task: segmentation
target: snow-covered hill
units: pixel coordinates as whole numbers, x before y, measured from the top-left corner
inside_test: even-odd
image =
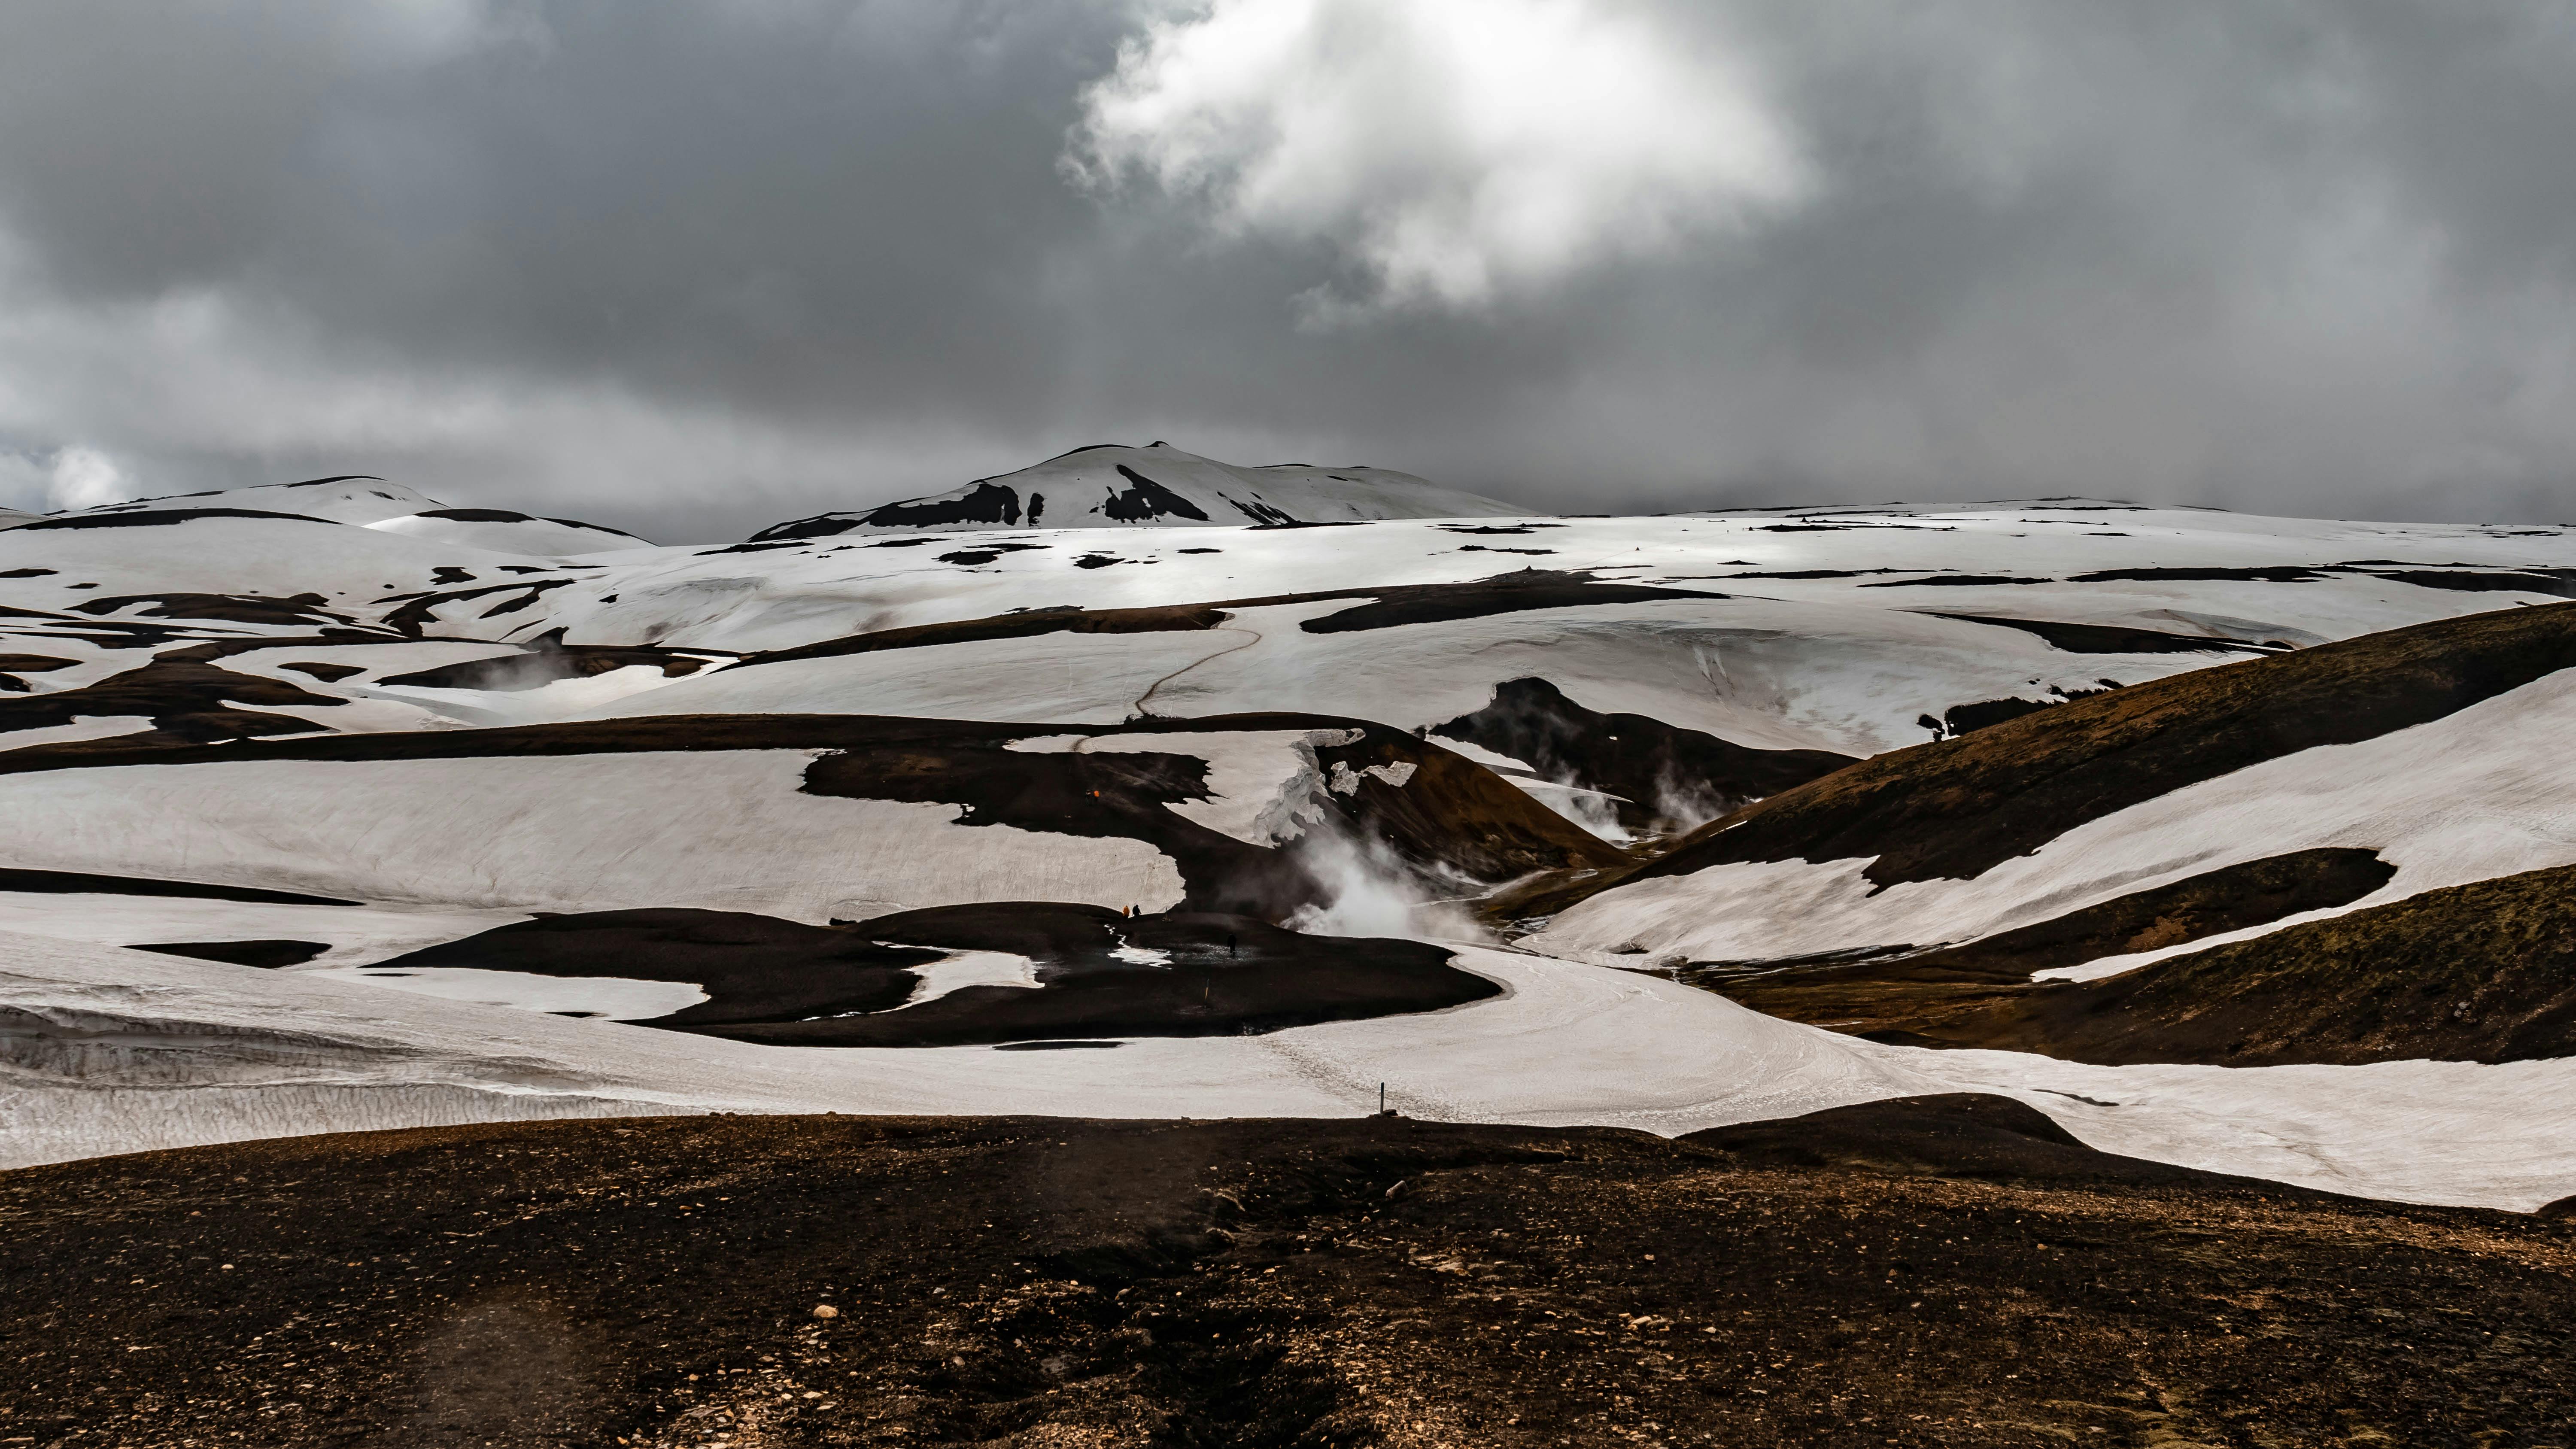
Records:
[[[2392,880],[2354,903],[2393,900],[2419,891],[2576,861],[2576,760],[2540,744],[2576,730],[2576,620],[2566,620],[2568,666],[2484,699],[2407,726],[2200,771],[2131,805],[2105,794],[2098,813],[2078,814],[1989,865],[1983,858],[1886,882],[1869,878],[1876,847],[1784,845],[1769,858],[1666,871],[1593,897],[1554,920],[1542,937],[1554,949],[1609,951],[1625,943],[1696,959],[1741,959],[1972,939],[2231,864],[2324,847],[2366,847],[2398,867]],[[1725,834],[1748,837],[1760,821],[1740,816]],[[2139,768],[2117,754],[2104,761],[2105,772]],[[1925,779],[1925,794],[1949,782]]]
[[[38,518],[20,517],[14,522],[47,532],[168,525],[198,517],[266,516],[335,522],[494,552],[560,556],[651,546],[644,540],[615,529],[563,519],[541,518],[509,510],[451,507],[405,486],[370,477],[349,475],[282,484],[137,500]]]
[[[1029,944],[1031,902],[1145,913],[1205,944],[1278,923],[1345,936],[1470,933],[1475,917],[1546,956],[1460,955],[1488,980],[1650,995],[1670,1026],[1604,1040],[1492,1002],[1170,1047],[1172,1080],[1259,1082],[1376,1031],[1425,1064],[1420,1112],[1694,1126],[1909,1091],[2010,1090],[2115,1150],[2408,1195],[2520,1203],[2576,1192],[2576,1168],[2529,1154],[2532,1134],[2565,1124],[2512,1094],[2563,1090],[2548,1062],[2289,1067],[2089,1065],[2026,1052],[1923,1052],[1747,1014],[1704,989],[1759,975],[1777,1012],[1803,1021],[1794,995],[1818,962],[1914,961],[1819,984],[1931,1031],[1912,972],[1975,976],[1977,1010],[2030,997],[2030,974],[2089,979],[2478,882],[2576,863],[2576,784],[2554,743],[2574,725],[2576,532],[2278,519],[2085,501],[1550,519],[1369,469],[1233,469],[1163,448],[1084,450],[929,503],[782,525],[743,545],[665,548],[583,525],[443,506],[399,485],[358,477],[113,506],[0,531],[0,929],[79,946],[93,978],[155,947],[152,999],[256,989],[265,1030],[287,1030],[313,971],[399,1019],[420,1010],[368,967],[534,917],[676,909],[747,913],[808,931],[950,909],[986,913],[939,974],[956,1002],[1067,989]],[[85,1150],[226,1135],[269,1120],[340,1125],[508,1112],[509,1093],[402,1096],[383,1083],[444,1081],[475,1053],[445,1036],[367,1064],[366,1111],[235,1103],[224,1127],[129,1120],[90,1087],[187,1079],[187,1049],[40,1070],[53,1139]],[[774,1097],[995,1111],[1034,1081],[1056,1110],[1128,1111],[1112,1080],[1190,1015],[1159,996],[1119,1052],[957,1057],[938,1092]],[[56,1059],[85,1028],[53,987],[1,998],[0,1071]],[[583,993],[440,965],[434,985],[553,1012]],[[1139,990],[1179,958],[1137,935],[1098,969]],[[603,1101],[717,1105],[630,1063]],[[691,1000],[701,985],[667,964],[602,1001]],[[719,1050],[661,1030],[615,1028],[620,1054]],[[818,1072],[794,1047],[729,1042],[724,1060]],[[2390,1165],[2443,1137],[2439,1186]],[[1790,1063],[1830,1060],[1849,1091],[1809,1092]],[[1243,1109],[1307,1110],[1289,1087]],[[2510,1117],[2464,1135],[2469,1103]],[[1992,796],[1995,820],[1940,814]],[[1728,1056],[1756,1028],[1783,1045]]]
[[[1387,469],[1284,464],[1245,468],[1190,454],[1159,441],[1144,447],[1105,444],[1085,447],[1008,474],[977,480],[955,490],[856,512],[827,513],[776,525],[752,536],[759,541],[891,532],[972,531],[999,527],[1118,528],[1251,524],[1278,526],[1418,518],[1477,518],[1520,514],[1519,508]]]

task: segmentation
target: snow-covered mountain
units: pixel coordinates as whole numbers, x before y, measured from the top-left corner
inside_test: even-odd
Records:
[[[755,542],[886,532],[971,531],[998,528],[1123,528],[1242,524],[1293,525],[1401,519],[1512,516],[1525,510],[1387,469],[1286,464],[1244,468],[1193,455],[1159,441],[1144,447],[1105,444],[1085,447],[1008,474],[977,480],[946,493],[892,503],[865,511],[828,513],[775,525],[752,536]]]
[[[542,518],[510,510],[451,507],[408,487],[372,477],[345,475],[288,483],[137,500],[37,518],[21,517],[16,523],[54,531],[160,525],[197,517],[269,516],[339,523],[497,552],[557,557],[651,545],[623,531],[566,519]]]
[[[1543,518],[1366,470],[1233,470],[1161,448],[1082,451],[982,485],[1009,492],[1019,521],[837,514],[729,547],[661,547],[580,524],[444,507],[400,485],[357,477],[114,506],[0,531],[0,931],[21,933],[0,988],[16,1160],[277,1130],[667,1106],[850,1104],[882,1110],[1357,1111],[1393,1080],[1418,1114],[1686,1129],[1910,1092],[2003,1091],[2117,1151],[2382,1195],[2528,1206],[2576,1191],[2576,1072],[2547,968],[2576,851],[2576,782],[2556,745],[2576,724],[2576,532],[2278,519],[2076,500],[1613,518]],[[992,1042],[1125,1040],[1125,1051],[992,1056]],[[2364,1002],[2300,961],[2378,962]],[[1415,961],[1379,937],[1497,935]],[[2439,961],[2498,962],[2469,991]]]

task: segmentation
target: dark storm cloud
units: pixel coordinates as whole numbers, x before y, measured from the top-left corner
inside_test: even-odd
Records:
[[[0,13],[0,502],[32,506],[349,470],[388,473],[455,499],[576,510],[660,536],[733,536],[781,515],[940,487],[1086,441],[1162,437],[1224,458],[1375,462],[1569,511],[1827,498],[2093,492],[2290,511],[2470,518],[2576,515],[2576,23],[2563,6],[2460,3],[1659,5],[1598,0],[1238,0],[1208,6],[967,0],[163,5],[23,0]]]

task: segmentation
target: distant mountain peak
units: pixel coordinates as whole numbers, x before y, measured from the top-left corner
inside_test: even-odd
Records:
[[[755,542],[879,532],[958,531],[1007,527],[1286,526],[1417,518],[1530,516],[1523,507],[1431,483],[1413,475],[1372,467],[1322,467],[1300,463],[1246,467],[1203,458],[1158,440],[1146,446],[1089,444],[1015,472],[977,479],[949,492],[893,502],[871,509],[832,512],[778,524],[752,536]]]

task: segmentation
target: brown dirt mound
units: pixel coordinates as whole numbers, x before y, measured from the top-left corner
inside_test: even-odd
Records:
[[[1741,1124],[1694,1133],[1680,1139],[1745,1161],[1785,1167],[1844,1168],[1883,1173],[2029,1183],[2199,1187],[2230,1180],[2248,1192],[2277,1193],[2279,1186],[2248,1179],[2231,1179],[2170,1164],[2103,1153],[2088,1146],[2043,1113],[2011,1098],[1961,1093],[1888,1100],[1826,1110],[1794,1118]]]
[[[516,1125],[294,1139],[112,1158],[0,1175],[0,1435],[57,1444],[780,1446],[864,1444],[1494,1446],[1689,1444],[1829,1446],[2553,1444],[2576,1414],[2575,1224],[2501,1213],[2385,1206],[2164,1169],[2155,1182],[1988,1104],[1941,1099],[1803,1119],[1805,1165],[1738,1129],[1726,1148],[1628,1133],[1386,1121],[1165,1123],[1024,1119],[685,1118]]]
[[[73,666],[76,660],[55,656],[34,654],[0,653],[0,672],[19,674],[50,672]]]
[[[1351,771],[1349,793],[1329,792],[1353,837],[1385,846],[1428,879],[1454,881],[1460,873],[1484,882],[1500,882],[1540,871],[1624,864],[1626,855],[1542,805],[1490,771],[1446,749],[1397,730],[1371,724],[1360,741],[1316,747],[1317,763],[1330,773],[1339,765]],[[1410,767],[1412,773],[1400,787],[1371,768]]]

